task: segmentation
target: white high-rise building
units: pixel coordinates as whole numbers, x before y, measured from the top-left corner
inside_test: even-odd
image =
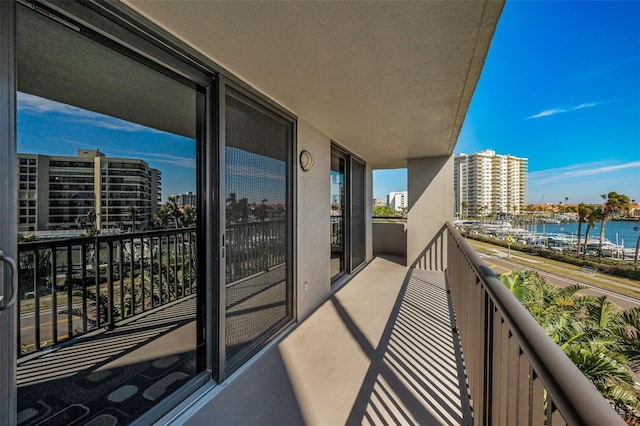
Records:
[[[506,155],[497,154],[491,149],[473,154],[459,154],[454,160],[454,209],[456,216],[474,217],[501,214],[519,214],[526,202],[527,182],[527,159]]]
[[[401,211],[408,207],[408,191],[403,191],[401,192],[392,192],[387,195],[387,204],[392,210],[397,211]]]

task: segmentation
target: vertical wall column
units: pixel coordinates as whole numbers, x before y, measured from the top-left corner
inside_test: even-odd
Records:
[[[454,163],[453,156],[443,156],[408,159],[408,187],[409,209],[407,217],[407,265],[411,266],[421,255],[425,249],[436,236],[446,221],[453,220],[453,195],[454,190],[453,167]]]
[[[331,290],[330,265],[330,204],[331,200],[330,189],[331,139],[303,120],[299,118],[297,128],[298,158],[302,150],[306,150],[312,154],[314,158],[313,168],[306,172],[302,170],[296,161],[297,185],[297,203],[296,207],[297,225],[296,257],[297,291],[297,312],[299,322],[303,319],[325,300]]]
[[[373,169],[371,165],[367,163],[366,167],[365,196],[365,204],[366,208],[365,213],[366,223],[365,227],[366,255],[366,261],[368,262],[372,260],[373,256],[373,223],[372,219],[373,213]]]

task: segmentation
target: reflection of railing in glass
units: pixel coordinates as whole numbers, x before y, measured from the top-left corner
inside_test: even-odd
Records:
[[[227,259],[226,266],[227,283],[231,283],[282,264],[286,261],[287,236],[285,220],[274,220],[270,221],[230,224],[226,228]]]
[[[196,292],[197,249],[195,227],[170,230],[160,230],[108,236],[87,237],[19,243],[19,310],[20,332],[18,338],[20,356],[81,335],[102,327],[113,328],[117,322],[189,295]]]
[[[196,233],[194,227],[129,233],[118,235],[49,240],[19,243],[19,310],[20,324],[19,347],[21,356],[70,339],[103,327],[113,328],[118,322],[189,295],[196,293]],[[226,271],[228,284],[286,263],[286,220],[275,220],[228,225],[226,229],[227,243],[227,256]]]
[[[343,246],[343,238],[344,234],[343,229],[344,220],[343,216],[332,215],[330,224],[331,228],[331,246]]]

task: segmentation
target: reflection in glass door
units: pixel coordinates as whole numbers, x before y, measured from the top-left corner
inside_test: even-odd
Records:
[[[238,367],[280,329],[293,319],[293,294],[291,252],[291,157],[293,141],[293,122],[230,87],[225,88],[225,118],[226,144],[224,152],[225,164],[225,234],[226,238],[225,275],[225,353],[227,374]]]
[[[331,184],[330,217],[331,267],[331,276],[333,280],[342,275],[346,269],[346,253],[345,249],[346,245],[345,237],[346,233],[345,227],[346,207],[345,203],[346,187],[345,171],[346,165],[346,158],[342,153],[332,149],[330,178]]]
[[[351,266],[352,270],[363,264],[366,256],[365,247],[365,225],[366,221],[365,208],[365,164],[351,157],[351,173],[350,177],[351,185],[351,195],[350,199],[351,203],[350,216],[351,222]]]
[[[17,115],[18,241],[19,292],[16,304],[18,312],[17,413],[19,425],[129,424],[166,401],[204,370],[202,306],[204,302],[199,257],[197,205],[169,194],[198,193],[198,122],[202,122],[204,93],[168,71],[160,72],[138,61],[133,53],[105,46],[77,31],[20,4],[17,11],[18,109]]]

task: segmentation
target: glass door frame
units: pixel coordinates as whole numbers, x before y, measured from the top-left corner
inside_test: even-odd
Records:
[[[342,201],[341,199],[342,209],[342,248],[341,263],[344,267],[336,274],[331,276],[331,284],[334,285],[344,276],[350,272],[350,234],[350,212],[351,208],[350,169],[349,152],[338,145],[334,142],[331,143],[330,163],[336,155],[340,160],[344,160],[344,183],[343,181],[344,193]],[[330,262],[334,258],[330,254]],[[330,174],[334,170],[330,168]],[[331,239],[334,237],[331,234]]]
[[[169,75],[193,88],[196,104],[195,141],[196,145],[197,217],[205,219],[198,221],[196,234],[198,247],[197,264],[202,266],[198,271],[198,294],[202,294],[202,301],[198,303],[196,319],[197,362],[201,371],[182,387],[134,421],[138,423],[151,423],[159,419],[205,384],[218,379],[216,357],[218,350],[216,345],[218,324],[214,321],[216,290],[217,262],[207,261],[219,252],[215,235],[217,228],[217,187],[219,179],[216,148],[218,143],[217,90],[216,72],[201,66],[190,54],[179,58],[176,52],[181,52],[181,46],[170,43],[150,42],[143,37],[147,32],[158,33],[158,29],[136,15],[134,26],[128,18],[132,16],[126,7],[107,3],[103,4],[70,2],[54,3],[44,0],[40,3],[61,19],[62,24],[80,22],[96,43],[106,44],[115,51],[131,55],[128,45],[137,48],[145,54],[134,54],[134,59],[154,70]],[[0,119],[12,125],[0,127],[0,195],[8,208],[0,222],[0,249],[15,259],[17,254],[17,128],[17,46],[16,33],[17,8],[32,6],[28,2],[1,1],[0,6],[0,70],[3,77],[0,81]],[[0,424],[17,424],[17,393],[16,374],[17,350],[16,309],[0,310],[0,338],[4,343],[0,356]],[[0,275],[0,285],[5,286],[7,274]]]
[[[367,175],[366,170],[366,162],[362,159],[341,146],[334,141],[331,141],[331,157],[335,154],[345,159],[345,189],[344,202],[343,234],[344,247],[343,256],[345,268],[336,275],[331,277],[331,284],[334,285],[341,281],[344,276],[353,273],[362,267],[366,262],[366,225],[364,232],[364,241],[365,247],[362,248],[365,254],[365,261],[354,266],[352,259],[352,244],[353,240],[352,235],[353,193],[353,163],[358,162],[364,167],[363,186],[363,191],[366,190]],[[367,199],[365,193],[363,200],[364,218],[365,224],[367,219],[366,212]]]
[[[0,6],[0,77],[0,120],[7,125],[0,126],[0,197],[3,201],[5,208],[2,214],[3,219],[0,223],[0,249],[4,255],[17,260],[17,186],[15,169],[17,169],[16,120],[16,60],[15,51],[16,33],[15,18],[16,4],[12,1],[1,1]],[[0,339],[2,346],[0,353],[0,418],[0,424],[17,424],[17,414],[16,360],[17,356],[16,321],[16,311],[15,306],[0,311]],[[5,262],[2,263],[0,279],[0,293],[3,297],[2,307],[11,293],[11,273]]]

